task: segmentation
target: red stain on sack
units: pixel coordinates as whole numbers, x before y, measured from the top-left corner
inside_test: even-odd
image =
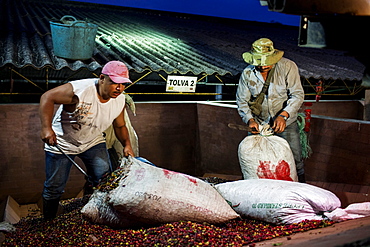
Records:
[[[293,181],[293,180],[290,176],[290,167],[289,165],[285,160],[281,160],[278,164],[275,170],[276,175],[276,179],[280,180]]]
[[[257,169],[257,174],[259,178],[270,179],[293,181],[293,180],[290,176],[290,168],[289,164],[285,161],[281,160],[276,167],[274,172],[274,165],[270,163],[272,162],[270,161],[259,161],[260,165]]]
[[[275,179],[275,175],[274,175],[272,170],[271,169],[271,162],[269,161],[259,161],[260,164],[258,168],[257,169],[257,174],[259,178],[271,179]]]
[[[178,174],[178,172],[171,171],[169,170],[163,169],[163,172],[165,176],[167,179],[171,179],[174,174]]]
[[[194,178],[188,176],[184,176],[188,178],[188,180],[196,185],[198,185],[197,182],[198,181]]]
[[[164,169],[163,168],[163,172],[165,176],[167,179],[171,179],[171,174],[174,173],[168,170]]]
[[[163,172],[165,176],[167,179],[171,179],[174,174],[178,174],[177,172],[171,171],[164,169],[163,168]],[[197,185],[197,183],[196,179],[188,176],[184,175],[188,180],[196,185]]]

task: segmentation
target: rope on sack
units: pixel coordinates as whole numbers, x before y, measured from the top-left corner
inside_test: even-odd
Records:
[[[302,158],[307,158],[312,154],[312,150],[310,146],[309,141],[307,134],[304,130],[305,124],[305,114],[303,113],[298,113],[297,122],[299,130],[300,138],[300,142],[302,149]]]
[[[269,124],[265,124],[263,125],[259,125],[259,131],[260,131],[259,135],[262,136],[266,137],[274,135],[274,132]]]

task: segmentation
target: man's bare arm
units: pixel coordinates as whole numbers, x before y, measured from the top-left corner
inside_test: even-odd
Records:
[[[63,85],[59,86],[48,91],[43,94],[40,99],[39,114],[41,122],[41,131],[40,136],[43,141],[50,145],[54,145],[58,143],[56,143],[56,137],[54,132],[52,129],[51,125],[54,112],[54,104],[77,104],[78,100],[77,96],[74,95],[72,85],[69,83]]]

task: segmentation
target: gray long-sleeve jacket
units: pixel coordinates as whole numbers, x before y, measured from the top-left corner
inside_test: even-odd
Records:
[[[289,112],[289,117],[287,121],[287,126],[297,119],[298,112],[304,100],[304,94],[297,65],[292,61],[283,57],[275,66],[275,71],[269,87],[268,92],[262,105],[262,112],[259,118],[261,124],[269,122],[271,118],[275,118],[280,112],[285,111]],[[252,115],[248,102],[252,96],[256,98],[261,91],[264,83],[265,82],[260,72],[255,69],[255,66],[249,65],[244,70],[240,78],[236,96],[236,102],[238,106],[238,111],[243,121],[247,124],[250,119],[257,117]]]

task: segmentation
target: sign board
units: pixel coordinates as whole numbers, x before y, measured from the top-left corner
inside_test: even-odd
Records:
[[[168,92],[195,92],[197,80],[197,77],[183,76],[171,76],[169,75],[167,79],[166,90]]]

